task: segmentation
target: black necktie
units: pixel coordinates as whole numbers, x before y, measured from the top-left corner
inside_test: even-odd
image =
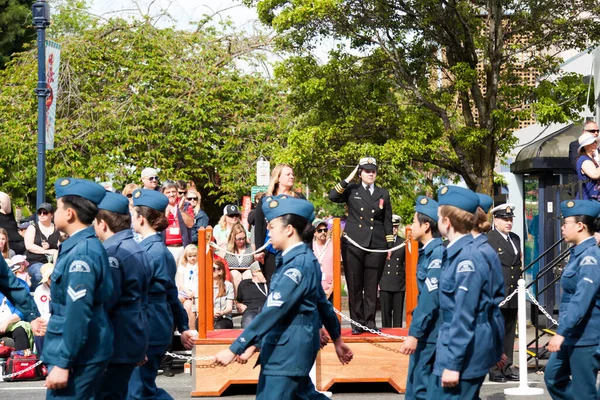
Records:
[[[371,195],[370,187],[367,185],[365,185],[365,189],[368,194]]]

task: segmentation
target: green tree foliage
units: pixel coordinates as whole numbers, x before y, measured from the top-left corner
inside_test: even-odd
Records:
[[[279,67],[278,74],[289,88],[289,99],[293,107],[295,122],[286,153],[307,177],[342,179],[362,154],[377,156],[383,165],[382,180],[398,194],[414,192],[415,185],[427,192],[440,174],[463,178],[471,189],[491,193],[495,166],[516,141],[512,133],[523,119],[529,119],[533,113],[539,122],[567,121],[577,117],[585,102],[586,87],[578,75],[560,75],[535,87],[523,77],[524,72],[544,76],[557,73],[561,60],[553,55],[567,49],[583,50],[598,40],[600,7],[596,0],[559,1],[498,0],[245,0],[246,4],[256,6],[262,22],[271,26],[280,34],[279,46],[295,54]],[[311,53],[324,38],[337,40],[340,45],[330,53],[328,62],[320,65]],[[307,163],[315,155],[318,162]]]
[[[268,40],[261,36],[252,37],[228,30],[227,34],[207,21],[195,33],[155,27],[148,21],[132,22],[117,19],[101,24],[73,29],[57,40],[62,43],[60,82],[58,101],[55,150],[48,151],[47,168],[49,194],[53,193],[52,182],[60,176],[77,176],[105,181],[113,175],[116,188],[130,182],[138,182],[141,169],[148,166],[160,168],[162,178],[192,179],[207,193],[214,196],[209,202],[236,201],[254,183],[255,161],[262,154],[269,154],[280,148],[287,110],[281,89],[261,76],[243,73],[235,64],[238,59],[256,59],[255,51],[264,48]],[[36,167],[36,99],[32,92],[36,84],[36,53],[30,51],[19,54],[0,75],[0,128],[3,138],[3,150],[0,154],[1,188],[13,194],[16,202],[35,191]]]
[[[20,52],[31,42],[35,39],[35,31],[32,26],[31,11],[32,2],[28,0],[0,0],[0,69],[3,69],[13,53]]]

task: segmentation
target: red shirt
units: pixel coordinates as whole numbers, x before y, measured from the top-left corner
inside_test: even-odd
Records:
[[[172,207],[168,207],[167,212],[167,217],[169,225],[166,230],[165,241],[167,246],[174,245],[178,245],[182,244],[182,239],[181,232],[179,226],[179,221],[176,213],[178,208]],[[175,213],[172,212],[175,211]]]

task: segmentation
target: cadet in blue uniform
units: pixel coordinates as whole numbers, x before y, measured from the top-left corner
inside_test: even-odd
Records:
[[[401,347],[400,352],[406,355],[410,355],[410,359],[405,399],[409,400],[416,399],[426,399],[428,382],[433,371],[437,336],[441,322],[439,310],[439,282],[443,264],[445,259],[445,251],[437,225],[438,202],[424,196],[418,196],[412,226],[412,238],[423,245],[419,250],[417,269],[417,282],[419,294],[417,307],[413,311],[412,319],[408,335]]]
[[[388,191],[375,185],[377,170],[376,160],[372,157],[365,157],[360,160],[359,164],[347,178],[336,185],[329,193],[329,200],[338,203],[346,203],[348,208],[348,217],[344,231],[354,242],[364,248],[381,250],[393,248],[394,240],[392,224],[392,210]],[[349,305],[350,315],[353,320],[369,328],[377,330],[375,319],[376,311],[377,290],[383,271],[386,258],[386,252],[375,252],[363,251],[342,237],[342,256],[345,266],[345,275],[348,286]],[[350,183],[357,172],[361,182],[360,184]],[[353,326],[352,334],[362,334],[362,329]]]
[[[473,243],[481,253],[489,267],[493,300],[491,308],[491,317],[490,321],[493,332],[496,365],[490,369],[490,380],[497,382],[506,382],[506,378],[499,372],[504,368],[504,364],[507,360],[503,350],[504,346],[504,331],[505,333],[504,319],[501,311],[498,305],[505,299],[504,284],[504,278],[501,263],[497,253],[488,242],[488,238],[485,234],[490,230],[491,226],[487,214],[493,204],[493,200],[491,196],[479,193],[476,193],[479,199],[479,206],[476,212],[476,223],[474,228],[471,232],[474,238]]]
[[[242,360],[246,360],[260,343],[260,358],[261,368],[257,390],[257,400],[322,399],[327,398],[316,391],[309,378],[309,373],[320,347],[320,316],[333,341],[340,361],[344,364],[348,363],[354,355],[340,337],[340,326],[331,305],[327,300],[321,284],[321,276],[319,264],[313,253],[303,241],[301,236],[313,218],[313,206],[309,201],[283,196],[279,196],[266,199],[263,203],[263,210],[267,221],[273,247],[282,252],[277,258],[276,269],[272,277],[269,296],[261,312],[230,347],[216,354],[216,362],[221,365],[227,365],[240,355]]]
[[[492,297],[489,267],[473,242],[473,238],[470,233],[475,225],[475,213],[479,204],[479,199],[475,193],[467,189],[455,186],[444,186],[438,192],[438,226],[442,235],[450,239],[446,251],[446,262],[444,263],[439,285],[440,308],[443,322],[439,332],[433,373],[428,390],[428,399],[477,399],[485,376],[494,361],[494,351],[490,321]]]
[[[566,241],[574,245],[570,250],[570,258],[561,278],[562,295],[559,311],[559,324],[556,334],[547,345],[548,350],[552,353],[546,366],[544,378],[549,392],[553,399],[596,399],[596,382],[599,366],[598,360],[594,355],[600,341],[600,251],[594,237],[596,217],[600,214],[600,202],[589,200],[562,201],[560,206],[563,218],[562,233]]]
[[[193,348],[194,340],[188,326],[187,316],[177,296],[177,290],[175,284],[176,264],[173,256],[164,244],[162,237],[157,233],[164,230],[168,225],[164,212],[168,204],[168,198],[161,193],[153,190],[143,189],[138,189],[133,192],[134,208],[132,212],[133,227],[136,232],[142,235],[143,239],[140,244],[144,250],[150,263],[151,273],[150,285],[148,291],[148,323],[150,336],[146,353],[147,359],[146,363],[135,368],[129,383],[128,394],[128,399],[173,399],[170,395],[162,389],[157,389],[155,381],[162,357],[171,341],[174,322],[181,335],[181,342],[188,349]]]
[[[95,235],[94,229],[91,225],[98,211],[97,206],[105,196],[106,190],[100,185],[90,181],[70,178],[56,180],[55,185],[57,204],[54,220],[57,229],[69,235],[68,239],[61,244],[57,260],[51,276],[51,286],[50,317],[44,343],[42,359],[49,367],[49,374],[46,380],[47,398],[67,398],[88,399],[93,398],[103,372],[113,352],[113,332],[104,307],[113,293],[113,288],[106,251]]]
[[[94,227],[98,238],[102,241],[108,255],[114,290],[106,307],[114,332],[114,352],[104,375],[95,399],[125,399],[127,392],[129,379],[136,365],[144,360],[150,331],[147,326],[146,304],[151,270],[143,249],[135,242],[131,228],[131,218],[129,210],[129,200],[121,194],[107,192],[99,207],[99,212],[94,222]]]

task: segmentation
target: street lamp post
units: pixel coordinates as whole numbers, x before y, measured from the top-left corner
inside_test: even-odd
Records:
[[[32,5],[33,24],[37,31],[38,65],[38,82],[35,92],[38,98],[38,149],[37,172],[37,181],[36,210],[45,200],[45,185],[46,177],[45,162],[46,140],[46,101],[49,91],[47,87],[45,63],[45,30],[50,24],[50,13],[49,4],[42,0],[38,0]]]

